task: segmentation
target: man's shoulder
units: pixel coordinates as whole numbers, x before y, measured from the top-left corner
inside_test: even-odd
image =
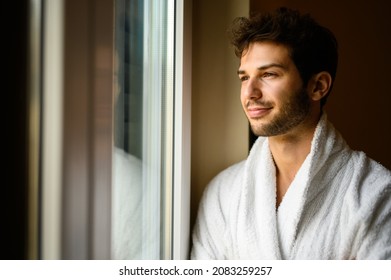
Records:
[[[357,259],[380,259],[389,258],[390,254],[390,244],[389,231],[391,224],[391,171],[367,156],[362,152],[354,152],[346,171],[353,170],[348,182],[348,188],[345,194],[342,207],[336,204],[339,210],[344,226],[342,228],[347,235],[346,236],[360,243],[357,248],[361,248],[356,254]]]
[[[246,161],[247,160],[243,160],[230,166],[223,170],[218,173],[212,180],[209,185],[219,184],[224,183],[222,184],[233,183],[237,181],[242,177],[244,173],[244,169]]]
[[[240,190],[243,181],[242,179],[244,174],[245,160],[234,164],[221,171],[210,181],[206,187],[204,195],[206,196],[219,197],[220,199],[224,199],[224,197],[230,197],[232,194],[232,192]]]
[[[386,168],[382,165],[369,157],[364,152],[354,152],[349,165],[345,167],[348,172],[352,172],[350,179],[349,189],[346,194],[345,201],[350,201],[355,202],[350,207],[356,211],[361,211],[371,213],[378,207],[383,208],[385,207],[389,209],[391,206],[391,171]]]
[[[354,168],[352,168],[355,172],[357,176],[361,179],[363,184],[378,185],[384,185],[389,187],[391,183],[391,171],[385,167],[380,163],[367,156],[364,152],[360,151],[354,151],[350,162],[354,164]]]

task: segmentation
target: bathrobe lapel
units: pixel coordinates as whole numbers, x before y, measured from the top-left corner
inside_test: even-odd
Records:
[[[269,147],[268,139],[263,137],[258,138],[251,151],[245,165],[244,184],[239,206],[240,212],[238,221],[238,240],[242,239],[240,243],[247,246],[239,246],[240,258],[256,259],[290,259],[297,235],[301,218],[306,210],[305,205],[307,200],[315,196],[322,189],[321,185],[310,188],[312,180],[317,173],[321,164],[330,156],[330,152],[335,149],[335,135],[327,128],[327,117],[324,113],[316,129],[309,154],[303,163],[290,186],[279,208],[276,210],[276,171],[274,163]],[[324,139],[329,139],[328,143],[323,143]]]
[[[308,156],[297,173],[282,201],[277,211],[277,228],[282,259],[290,259],[291,254],[297,234],[299,222],[304,210],[305,212],[304,206],[306,198],[306,193],[308,189],[310,156]]]
[[[276,214],[276,176],[276,172],[272,156],[269,149],[268,140],[265,138],[259,138],[256,144],[251,151],[245,167],[244,184],[239,206],[238,235],[239,244],[245,244],[245,246],[239,246],[239,257],[243,259],[280,259],[281,257],[278,241],[277,233]]]

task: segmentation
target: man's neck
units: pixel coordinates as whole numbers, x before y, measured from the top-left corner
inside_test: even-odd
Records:
[[[274,161],[276,168],[277,207],[278,207],[297,173],[307,156],[310,152],[311,148],[311,144],[317,123],[317,119],[307,123],[296,129],[288,134],[270,137],[269,138],[269,145]]]

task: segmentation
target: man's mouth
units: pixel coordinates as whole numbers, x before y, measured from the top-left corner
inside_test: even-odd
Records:
[[[271,111],[272,107],[253,106],[249,106],[247,109],[247,114],[249,118],[258,118],[262,117],[266,115]]]

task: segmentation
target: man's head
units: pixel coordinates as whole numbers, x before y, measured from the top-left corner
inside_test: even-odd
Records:
[[[317,23],[308,15],[301,15],[299,12],[285,8],[280,8],[272,13],[264,14],[248,18],[237,18],[232,29],[232,42],[235,48],[235,54],[240,58],[245,54],[251,44],[257,42],[271,42],[286,46],[289,50],[290,56],[297,68],[305,87],[313,76],[323,71],[327,72],[331,75],[332,82],[327,94],[322,98],[321,103],[322,106],[326,103],[327,97],[332,87],[335,78],[338,60],[337,42],[333,34],[326,28],[321,26]]]

